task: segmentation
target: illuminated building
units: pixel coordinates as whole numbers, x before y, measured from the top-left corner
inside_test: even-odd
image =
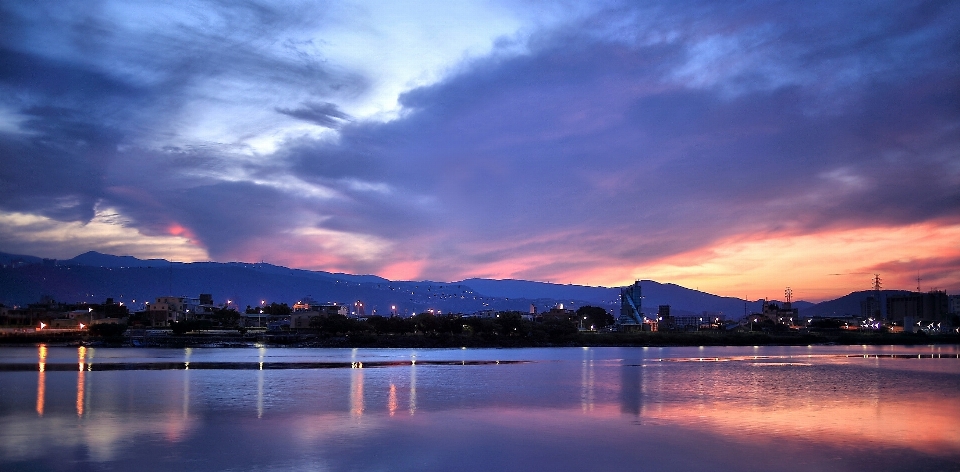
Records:
[[[631,286],[621,288],[621,307],[619,323],[626,326],[634,325],[638,326],[643,324],[642,305],[642,293],[639,279]]]

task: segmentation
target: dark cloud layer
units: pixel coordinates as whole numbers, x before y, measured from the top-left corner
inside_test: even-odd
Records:
[[[67,60],[25,46],[37,29],[65,26],[27,19],[19,10],[0,11],[7,34],[0,46],[0,104],[20,116],[19,131],[0,134],[1,210],[38,213],[62,220],[89,220],[97,204],[117,207],[147,234],[162,234],[173,223],[187,227],[215,258],[228,259],[249,241],[283,237],[291,228],[291,215],[313,215],[316,228],[377,237],[394,245],[394,253],[338,269],[375,272],[395,260],[423,260],[423,276],[450,280],[469,273],[470,267],[524,260],[523,276],[539,279],[623,260],[645,261],[694,250],[737,235],[807,234],[829,229],[960,220],[960,7],[954,2],[842,4],[672,2],[650,7],[621,6],[517,42],[505,39],[490,55],[465,62],[441,82],[401,94],[402,115],[388,122],[351,118],[336,102],[365,92],[372,81],[296,53],[284,58],[264,52],[266,43],[285,41],[285,32],[302,26],[305,15],[259,5],[209,7],[220,28],[182,27],[118,46],[110,25],[77,19],[60,35],[81,53]],[[177,136],[163,126],[196,99],[195,84],[213,77],[229,80],[242,76],[260,85],[304,92],[270,102],[263,110],[335,130],[337,139],[304,137],[287,141],[271,155],[241,162],[230,142],[201,147],[149,147]]]
[[[414,181],[444,203],[444,219],[435,220],[436,231],[451,231],[449,245],[438,245],[432,260],[450,262],[442,253],[454,251],[460,264],[520,258],[527,254],[573,254],[574,260],[533,268],[529,276],[542,278],[559,264],[588,266],[603,260],[644,260],[694,249],[736,234],[803,234],[831,228],[908,224],[941,219],[957,222],[960,194],[957,133],[960,75],[955,61],[957,44],[944,17],[907,11],[908,27],[889,12],[870,12],[870,32],[856,30],[861,12],[853,8],[828,25],[830,36],[804,36],[827,31],[822,25],[786,24],[772,39],[802,38],[792,56],[761,55],[742,72],[695,88],[674,76],[690,62],[693,44],[637,44],[591,39],[590,31],[575,28],[538,39],[530,56],[481,59],[444,83],[406,93],[400,101],[414,112],[405,119],[383,125],[362,125],[344,130],[343,151],[376,145],[397,187]],[[768,59],[792,77],[756,77],[757,72]],[[691,36],[719,34],[737,20],[720,18],[715,31],[696,30]],[[353,231],[376,227],[372,221],[359,220]],[[736,61],[738,50],[717,58],[716,62]],[[457,267],[435,267],[441,273],[456,273]],[[834,76],[827,69],[830,62],[841,66]],[[862,74],[854,80],[836,76],[849,73]],[[857,71],[853,61],[869,66]]]

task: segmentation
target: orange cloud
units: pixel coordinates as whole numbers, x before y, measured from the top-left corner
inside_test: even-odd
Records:
[[[174,222],[167,226],[166,230],[167,234],[174,236],[184,237],[190,239],[195,239],[195,235],[187,228],[178,223]]]
[[[406,261],[401,261],[390,264],[384,267],[379,272],[380,276],[393,280],[415,280],[420,278],[426,261],[420,260],[408,260]]]
[[[93,250],[120,255],[130,255],[142,258],[155,258],[160,257],[184,262],[210,260],[206,250],[188,230],[180,226],[168,228],[165,234],[149,234],[129,224],[120,212],[111,208],[98,208],[93,219],[87,223],[77,222],[64,222],[33,214],[0,212],[0,241],[20,241],[15,245],[8,244],[8,249],[28,254],[40,254],[61,258],[69,258],[86,251]]]
[[[946,225],[925,223],[901,227],[879,227],[835,230],[807,235],[767,235],[730,238],[711,247],[631,267],[618,267],[610,270],[626,270],[632,277],[617,280],[614,285],[624,284],[637,277],[671,282],[721,295],[778,298],[787,286],[792,287],[795,298],[814,301],[833,298],[853,291],[869,289],[874,271],[885,270],[880,273],[885,289],[915,289],[917,271],[923,279],[927,270],[936,275],[924,289],[936,287],[950,291],[960,291],[960,224]]]

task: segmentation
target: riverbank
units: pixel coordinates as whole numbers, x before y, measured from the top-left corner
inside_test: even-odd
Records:
[[[35,334],[31,333],[0,336],[0,345],[87,345],[109,347],[131,346],[138,347],[250,347],[254,346],[317,347],[422,348],[450,348],[463,347],[480,348],[565,347],[588,346],[592,347],[669,346],[711,346],[842,345],[903,345],[960,344],[960,334],[927,335],[922,333],[870,333],[839,331],[834,332],[778,333],[755,332],[737,333],[700,331],[694,332],[580,333],[550,337],[478,335],[428,334],[377,335],[367,333],[337,336],[302,333],[251,334],[195,333],[176,335],[163,333],[146,336],[99,337],[75,333]]]

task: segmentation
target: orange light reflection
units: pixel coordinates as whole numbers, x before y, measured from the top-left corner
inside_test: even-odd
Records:
[[[398,408],[398,403],[396,385],[391,382],[390,387],[388,401],[388,409],[390,417],[394,415]]]
[[[85,363],[86,349],[83,345],[78,348],[78,359],[79,357],[78,365],[79,369],[78,373],[77,390],[76,409],[78,417],[82,417],[84,413],[85,383]]]
[[[351,413],[356,417],[362,417],[364,410],[364,382],[362,364],[357,362],[351,373],[351,387],[350,405]]]
[[[36,405],[36,409],[38,416],[44,416],[45,396],[45,362],[47,355],[47,349],[44,344],[40,344],[38,350],[39,361],[38,366],[38,385]]]

